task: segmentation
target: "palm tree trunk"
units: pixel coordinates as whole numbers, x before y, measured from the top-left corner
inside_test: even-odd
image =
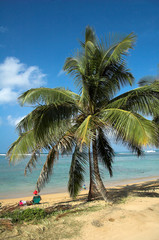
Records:
[[[104,185],[102,180],[100,176],[98,162],[97,151],[96,144],[96,140],[97,139],[93,140],[92,146],[93,150],[93,161],[94,165],[95,177],[97,188],[99,192],[105,201],[108,202],[107,196],[107,192]]]
[[[95,197],[97,191],[94,180],[93,168],[92,164],[92,160],[90,150],[90,145],[89,148],[89,167],[90,179],[90,183],[88,197],[88,201],[89,201],[93,200],[91,199]]]

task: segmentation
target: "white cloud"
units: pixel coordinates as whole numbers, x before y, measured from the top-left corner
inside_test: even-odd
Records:
[[[11,116],[12,115],[8,115],[7,119],[10,125],[12,126],[16,126],[25,116],[19,117],[16,118]]]
[[[14,103],[17,101],[18,93],[13,91],[9,88],[4,88],[0,90],[0,104],[9,103],[13,102]]]
[[[8,103],[14,101],[15,101],[15,99],[19,93],[30,88],[33,88],[43,86],[45,83],[45,77],[46,75],[42,73],[38,66],[32,66],[28,67],[23,63],[21,63],[19,59],[12,57],[7,57],[4,62],[0,64],[0,104],[4,103]]]
[[[12,88],[14,87],[27,88],[40,86],[45,83],[44,78],[45,76],[46,75],[41,73],[40,69],[36,66],[27,67],[25,64],[21,63],[20,62],[17,58],[9,57],[8,56],[2,64],[0,64],[0,88],[4,88],[8,87]]]

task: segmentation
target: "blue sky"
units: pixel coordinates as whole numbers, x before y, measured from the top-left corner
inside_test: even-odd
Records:
[[[159,62],[159,0],[113,0],[109,1],[105,0],[46,0],[1,0],[0,3],[0,153],[4,153],[8,150],[9,146],[17,137],[15,126],[22,117],[32,110],[28,107],[23,108],[19,106],[16,99],[21,93],[30,88],[43,86],[46,87],[52,87],[63,86],[71,90],[75,91],[72,79],[67,76],[61,71],[66,58],[74,53],[79,46],[78,40],[84,38],[85,27],[89,25],[93,27],[99,37],[108,34],[109,32],[114,33],[128,34],[133,31],[137,36],[137,40],[135,48],[130,53],[128,60],[128,65],[135,78],[135,83],[133,87],[137,87],[137,83],[140,78],[146,75],[156,75]],[[125,149],[119,145],[114,148],[117,151]],[[127,90],[131,88],[126,87],[122,90]]]

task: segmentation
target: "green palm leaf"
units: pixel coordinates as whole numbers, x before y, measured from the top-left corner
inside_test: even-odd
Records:
[[[142,145],[146,146],[147,145],[156,144],[157,131],[156,126],[151,122],[153,121],[148,120],[141,116],[141,115],[124,110],[120,109],[107,109],[102,111],[102,118],[105,122],[110,124],[115,130],[116,131],[116,135],[119,135],[125,141],[130,141],[132,145],[142,146]]]
[[[34,128],[35,136],[39,142],[44,140],[47,142],[51,142],[51,138],[53,140],[55,137],[55,140],[58,133],[60,134],[64,129],[68,129],[70,127],[72,117],[77,113],[77,111],[76,107],[65,104],[57,106],[55,106],[52,104],[49,105],[39,106],[29,114],[21,121],[17,127],[20,133],[21,132],[29,130],[31,127]]]
[[[36,167],[36,163],[37,163],[39,156],[40,158],[40,153],[39,149],[35,149],[37,150],[34,150],[29,161],[28,162],[25,168],[24,175],[27,175],[28,169],[31,173],[32,172],[32,168],[35,168]]]
[[[73,130],[73,126],[65,135],[65,133],[61,134],[61,138],[57,137],[56,142],[52,147],[47,156],[47,159],[43,167],[39,177],[37,181],[37,189],[40,191],[45,185],[49,181],[52,174],[53,165],[54,165],[56,158],[57,160],[59,156],[59,152],[63,153],[61,154],[71,153],[75,144],[75,140],[73,135],[72,134]]]
[[[69,175],[68,189],[71,197],[76,198],[76,195],[77,197],[79,191],[81,188],[84,181],[84,176],[87,159],[88,157],[86,153],[86,149],[83,148],[82,151],[80,151],[78,146],[76,146],[73,154],[72,155],[72,160]]]
[[[7,156],[9,157],[10,161],[10,162],[14,162],[21,159],[26,158],[26,154],[27,154],[31,153],[33,149],[36,149],[38,143],[37,142],[35,139],[34,135],[34,131],[32,130],[27,132],[26,132],[20,135],[18,139],[14,142],[12,144],[8,151]]]
[[[141,78],[138,83],[140,87],[141,86],[150,85],[151,84],[159,81],[159,76],[144,76],[146,77]]]
[[[120,95],[112,100],[110,102],[107,106],[107,108],[120,108],[128,110],[135,112],[140,112],[141,114],[148,115],[154,115],[159,114],[159,107],[158,109],[159,101],[159,86],[154,84],[155,85],[148,86],[144,86],[130,91]]]
[[[82,123],[79,127],[76,132],[76,134],[77,140],[78,138],[81,145],[81,147],[83,143],[87,144],[88,145],[90,141],[93,137],[93,131],[92,133],[91,128],[93,123],[92,119],[92,115],[89,115]]]
[[[110,64],[109,66],[102,75],[97,78],[98,84],[94,85],[94,88],[96,88],[96,91],[93,91],[93,89],[89,89],[92,94],[91,99],[93,96],[93,99],[98,103],[97,107],[98,105],[100,108],[102,103],[107,104],[116,94],[121,88],[121,86],[123,86],[130,82],[132,83],[133,79],[133,76],[125,66],[121,64]]]
[[[42,170],[36,184],[36,189],[37,189],[39,193],[40,191],[43,187],[44,187],[47,182],[49,182],[50,178],[52,174],[53,167],[56,159],[58,159],[58,153],[59,155],[58,150],[57,152],[55,148],[52,148],[49,152],[48,156],[47,154],[47,159],[44,165],[43,166]]]
[[[99,159],[108,170],[111,177],[113,176],[112,165],[113,161],[113,157],[115,156],[114,150],[113,150],[105,136],[103,131],[101,130],[103,129],[99,129],[97,140],[97,149],[99,157]]]
[[[19,102],[22,106],[25,104],[44,105],[50,104],[59,105],[59,104],[69,102],[67,103],[72,103],[76,104],[76,103],[79,99],[79,95],[72,92],[63,88],[56,88],[52,89],[48,88],[38,88],[36,89],[31,89],[25,92],[18,98]]]
[[[122,40],[114,44],[108,48],[108,49],[103,56],[103,57],[100,68],[102,72],[103,65],[105,65],[105,61],[107,65],[111,63],[111,62],[115,62],[120,60],[122,56],[123,55],[127,55],[129,49],[132,49],[134,44],[136,40],[136,37],[134,33],[131,33],[128,35]]]
[[[138,158],[139,157],[144,155],[144,150],[143,152],[142,146],[136,145],[138,144],[134,145],[130,142],[132,141],[127,142],[129,141],[126,142],[118,136],[118,139],[115,140],[119,141],[123,141],[121,142],[128,147],[132,152],[133,153],[137,154]]]

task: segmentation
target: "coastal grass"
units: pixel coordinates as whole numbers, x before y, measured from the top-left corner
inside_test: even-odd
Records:
[[[74,239],[81,234],[81,230],[86,223],[84,220],[89,214],[103,210],[109,209],[110,206],[101,200],[90,202],[84,202],[83,204],[79,204],[70,209],[50,211],[47,212],[45,208],[30,208],[22,210],[22,209],[15,210],[12,212],[8,212],[0,216],[7,219],[8,218],[12,219],[13,226],[12,230],[6,229],[0,227],[0,234],[4,240],[7,235],[7,238],[14,238],[18,240],[39,239],[37,240],[46,239],[52,239],[56,240],[63,239]],[[103,226],[103,223],[98,219],[92,219],[92,226],[99,228]],[[81,216],[83,220],[81,222]]]
[[[19,209],[12,212],[7,212],[1,215],[0,218],[10,218],[12,219],[12,223],[20,223],[24,221],[26,222],[33,221],[33,220],[36,221],[42,219],[44,219],[47,215],[47,214],[44,209],[37,208],[33,208],[31,209],[30,208],[23,210],[19,210]]]
[[[0,218],[11,219],[11,222],[20,224],[24,222],[38,223],[41,223],[41,220],[43,220],[47,218],[54,217],[56,221],[57,220],[60,220],[59,219],[67,216],[68,215],[75,215],[91,212],[97,211],[103,208],[102,207],[101,205],[94,205],[92,206],[88,206],[76,207],[72,209],[60,210],[52,211],[47,212],[44,208],[29,208],[24,210],[18,209],[11,212],[9,211],[4,213],[0,215]]]
[[[75,236],[80,236],[80,231],[84,224],[84,221],[78,221],[78,216],[86,215],[91,212],[95,212],[100,210],[104,208],[100,204],[92,203],[94,205],[89,205],[91,203],[87,203],[82,206],[83,207],[79,206],[72,209],[55,211],[47,213],[44,209],[34,208],[30,208],[23,210],[16,210],[12,212],[8,212],[0,216],[0,218],[12,219],[13,226],[12,231],[1,226],[0,229],[0,235],[5,237],[6,235],[11,238],[13,237],[17,239],[41,239],[45,236],[46,239],[52,239],[56,240],[63,239],[74,239]]]

